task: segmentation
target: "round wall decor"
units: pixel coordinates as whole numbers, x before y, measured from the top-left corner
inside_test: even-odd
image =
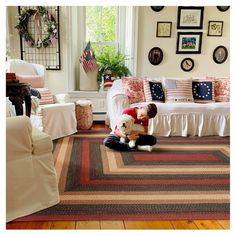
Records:
[[[157,12],[161,11],[164,7],[165,6],[151,6],[151,9],[156,12]]]
[[[228,56],[228,51],[226,47],[221,45],[217,47],[216,47],[213,53],[213,59],[217,64],[221,64],[225,62]]]
[[[193,59],[189,58],[184,58],[181,63],[181,69],[187,72],[191,71],[193,69],[194,65],[194,63]]]
[[[149,52],[148,57],[149,61],[152,65],[156,65],[160,64],[163,58],[163,54],[162,50],[158,47],[153,47]]]
[[[227,11],[230,7],[231,6],[217,6],[217,9],[222,12],[223,12]]]

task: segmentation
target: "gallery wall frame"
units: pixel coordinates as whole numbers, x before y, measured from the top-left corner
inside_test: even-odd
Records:
[[[163,21],[159,21],[157,22],[156,37],[171,37],[172,23],[173,22]]]
[[[207,36],[217,36],[215,37],[219,36],[218,37],[222,36],[223,30],[223,21],[209,21],[208,24],[208,31]]]
[[[154,47],[149,51],[148,56],[149,61],[152,65],[156,65],[155,66],[160,64],[162,62],[163,58],[163,52],[161,48],[158,47]]]
[[[204,7],[195,7],[182,6],[178,7],[178,14],[177,25],[177,29],[202,29],[203,25],[204,9]]]
[[[219,46],[218,46],[214,49],[213,54],[213,59],[215,63],[220,64],[224,63],[226,60],[228,56],[228,51],[226,47],[222,45],[221,45]]]
[[[151,6],[151,9],[156,12],[157,12],[161,11],[164,7],[165,6]]]
[[[179,54],[200,54],[201,52],[202,36],[202,32],[178,32],[177,35],[177,46],[176,53]]]
[[[230,7],[231,6],[217,6],[217,9],[222,12],[223,12],[227,11]]]

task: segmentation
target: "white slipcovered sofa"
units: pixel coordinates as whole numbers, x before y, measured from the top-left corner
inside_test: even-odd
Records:
[[[226,136],[230,135],[230,102],[216,102],[204,104],[191,102],[183,103],[161,103],[153,102],[157,105],[158,113],[154,119],[150,119],[149,124],[149,133],[158,136],[206,136],[211,135]],[[129,104],[129,100],[124,91],[121,80],[115,80],[107,95],[107,113],[106,122],[113,130],[121,113],[124,108],[144,105],[146,102],[140,103]]]
[[[32,127],[29,117],[25,116],[6,117],[6,221],[8,222],[19,217],[25,216],[52,206],[59,202],[59,195],[56,174],[52,152],[53,146],[50,136]]]

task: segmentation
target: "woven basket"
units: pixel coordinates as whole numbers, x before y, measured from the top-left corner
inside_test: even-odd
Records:
[[[80,129],[84,130],[85,129],[89,129],[92,127],[93,121],[92,106],[91,101],[85,100],[80,100],[75,102],[76,106],[76,111],[77,127],[78,131]]]

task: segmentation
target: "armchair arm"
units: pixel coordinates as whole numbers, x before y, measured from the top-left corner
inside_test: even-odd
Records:
[[[32,64],[38,75],[43,76],[45,75],[45,66],[44,66],[40,64],[38,64],[32,63]]]
[[[32,155],[32,126],[29,117],[25,116],[16,116],[14,117],[7,117],[6,120],[6,147],[7,161],[10,161],[16,159],[22,158],[28,155]]]

